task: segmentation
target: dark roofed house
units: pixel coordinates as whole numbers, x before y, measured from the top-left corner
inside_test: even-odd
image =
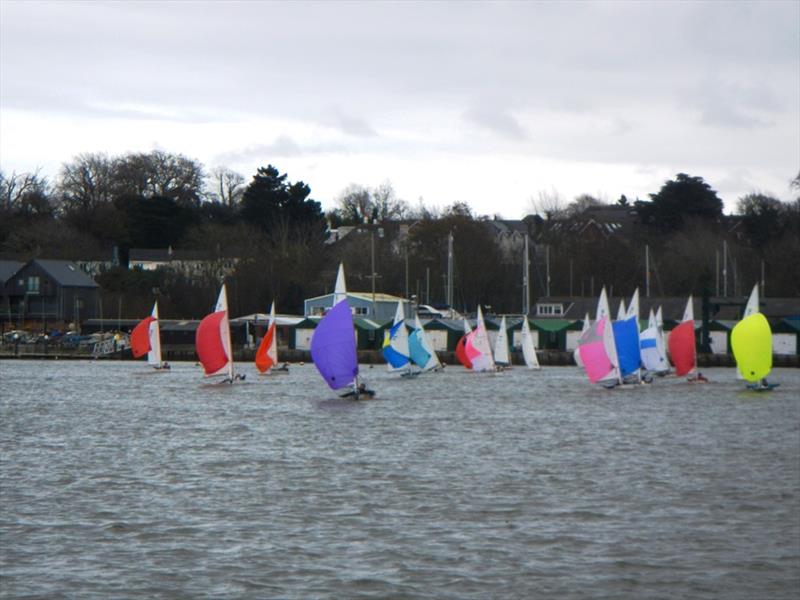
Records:
[[[3,286],[3,294],[7,300],[7,305],[0,315],[0,319],[10,319],[21,323],[27,320],[44,321],[79,322],[96,316],[99,296],[99,287],[90,276],[80,269],[75,262],[61,260],[35,259],[23,264],[7,278]]]
[[[129,269],[135,269],[147,271],[159,269],[166,269],[180,273],[191,279],[197,279],[208,278],[218,280],[233,273],[238,259],[220,252],[215,252],[204,250],[177,250],[170,247],[157,249],[133,248],[129,250]]]

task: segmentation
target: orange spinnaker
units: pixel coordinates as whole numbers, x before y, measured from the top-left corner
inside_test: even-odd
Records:
[[[211,374],[215,373],[227,365],[229,359],[225,351],[222,338],[220,324],[226,315],[226,311],[219,311],[206,316],[200,323],[196,332],[196,351],[200,361],[204,368],[206,374]]]
[[[156,320],[153,316],[148,316],[139,323],[136,326],[131,333],[131,347],[134,358],[138,358],[148,353],[151,349],[149,330],[150,323]]]
[[[273,322],[268,329],[256,353],[255,360],[256,367],[262,374],[274,366],[274,362],[269,355],[269,350],[272,344],[275,334],[276,325]]]

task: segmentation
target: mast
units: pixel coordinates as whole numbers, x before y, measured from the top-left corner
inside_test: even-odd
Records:
[[[452,231],[450,231],[448,237],[447,275],[447,281],[446,300],[449,309],[452,309],[453,303],[453,236]]]
[[[523,297],[522,312],[525,316],[529,315],[530,309],[530,295],[529,272],[529,238],[526,232],[525,239],[523,261]]]

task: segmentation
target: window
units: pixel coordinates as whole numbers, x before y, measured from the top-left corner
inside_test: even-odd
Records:
[[[353,314],[357,316],[364,316],[368,315],[369,310],[368,307],[354,307],[353,310]]]
[[[537,304],[537,316],[558,316],[563,315],[563,305],[559,303],[554,303],[550,304]]]
[[[29,276],[27,282],[27,294],[39,294],[40,288],[40,276]]]

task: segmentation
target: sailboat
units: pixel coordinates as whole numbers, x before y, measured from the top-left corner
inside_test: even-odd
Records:
[[[638,287],[632,297],[630,307],[625,309],[624,300],[621,299],[618,319],[612,324],[620,374],[624,381],[628,378],[641,382],[640,370],[641,362],[638,319],[639,307]]]
[[[504,370],[511,367],[510,357],[508,344],[507,325],[506,315],[501,317],[501,323],[495,340],[494,357],[495,364],[498,370]]]
[[[273,301],[271,306],[269,324],[266,332],[255,354],[255,363],[256,367],[261,374],[280,373],[288,373],[288,368],[280,368],[274,369],[278,362],[277,347],[275,302]]]
[[[666,355],[666,351],[661,333],[659,330],[656,317],[651,307],[649,315],[647,328],[640,335],[640,344],[642,364],[649,373],[656,375],[661,375],[666,374],[669,370],[669,364]]]
[[[660,340],[660,347],[663,351],[665,358],[667,355],[667,342],[666,335],[664,331],[662,307],[660,304],[655,314],[655,318],[656,326]],[[666,371],[664,374],[668,373],[670,369],[669,361],[667,359],[666,366]]]
[[[324,380],[331,389],[338,390],[352,386],[352,390],[342,396],[355,399],[370,397],[375,394],[358,381],[359,373],[355,334],[352,313],[347,298],[343,264],[340,264],[334,294],[334,305],[319,322],[311,338],[311,356],[315,366]]]
[[[540,369],[540,365],[538,359],[535,346],[527,317],[524,316],[521,334],[521,346],[523,355],[527,368],[532,369]]]
[[[585,315],[580,336],[582,338],[591,327],[591,322],[590,317],[588,311]],[[583,368],[584,366],[578,347],[576,347],[573,353],[574,359],[576,364],[579,368]]]
[[[436,353],[432,347],[418,315],[415,315],[415,329],[409,336],[409,351],[411,360],[421,368],[422,372],[433,371],[441,369],[442,365]]]
[[[671,331],[668,340],[669,355],[675,368],[676,375],[680,377],[689,374],[689,381],[697,381],[693,374],[696,369],[696,352],[695,329],[693,306],[693,299],[690,295],[680,324]]]
[[[244,376],[234,375],[234,370],[226,287],[223,282],[214,311],[202,319],[196,331],[196,352],[207,376],[225,375],[223,382],[232,384],[235,379],[244,379]]]
[[[600,383],[607,387],[612,387],[622,383],[619,369],[613,330],[606,291],[603,286],[598,303],[595,322],[580,338],[578,348],[587,375],[591,383]]]
[[[745,380],[749,382],[748,388],[759,391],[772,389],[779,384],[770,384],[766,382],[766,376],[770,373],[772,366],[772,333],[768,321],[759,310],[759,303],[758,284],[752,290],[743,318],[733,329],[731,335],[731,344],[738,371]]]
[[[478,304],[476,328],[467,336],[466,347],[466,353],[472,365],[472,370],[477,372],[490,371],[496,371],[496,366],[493,357],[482,312],[480,305]]]
[[[408,331],[406,327],[403,305],[403,301],[399,301],[397,307],[396,312],[391,329],[385,333],[382,351],[383,355],[386,360],[390,371],[402,371],[402,376],[409,376],[418,374],[420,372],[412,372],[411,367],[412,365],[410,355]]]
[[[147,363],[158,371],[169,370],[169,365],[162,361],[158,305],[156,300],[151,315],[140,321],[131,333],[131,347],[134,358],[138,358],[147,353]]]

